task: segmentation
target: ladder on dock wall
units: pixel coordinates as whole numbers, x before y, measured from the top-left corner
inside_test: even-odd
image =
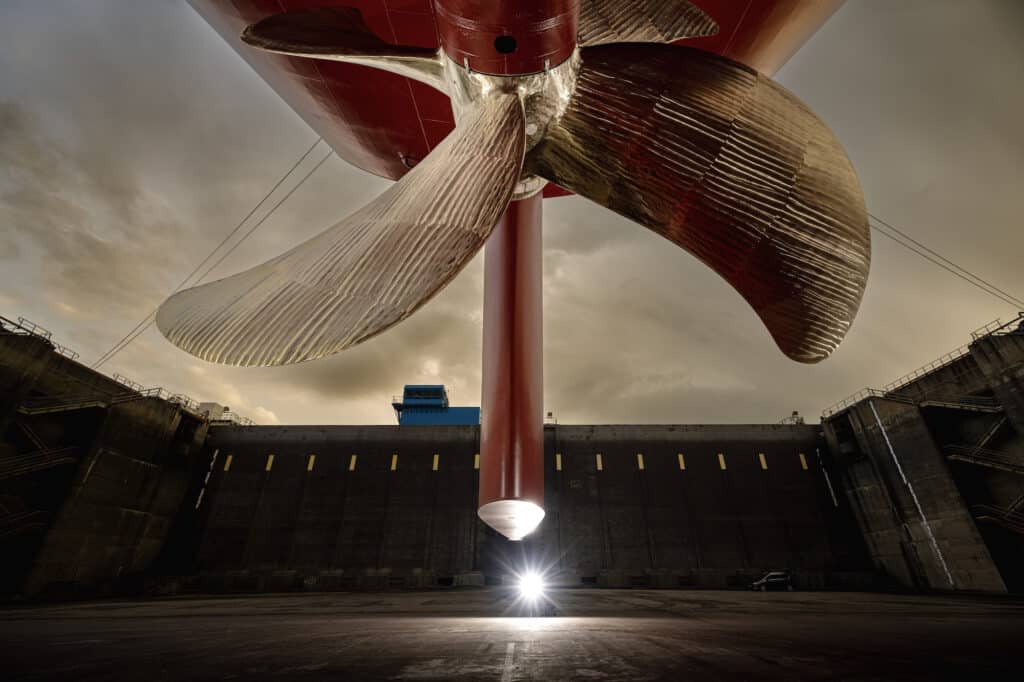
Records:
[[[51,450],[42,450],[6,457],[0,457],[0,481],[11,479],[65,464],[72,464],[78,461],[76,454],[78,448],[73,446]]]
[[[951,396],[947,395],[923,395],[917,396],[898,392],[867,388],[828,408],[823,413],[822,418],[827,419],[867,399],[874,398],[915,405],[921,408],[941,408],[974,412],[989,413],[999,413],[1005,410],[996,398],[988,396],[962,395]]]
[[[998,413],[1003,411],[1002,405],[993,397],[965,395],[951,398],[938,396],[934,397],[926,397],[919,402],[920,407],[936,407],[967,411],[989,413]]]
[[[1004,452],[975,446],[974,447],[955,445],[948,445],[943,448],[949,460],[966,462],[985,467],[1012,473],[1024,475],[1024,465],[1019,460]]]
[[[107,408],[111,403],[111,399],[101,398],[91,398],[62,401],[51,400],[28,403],[19,406],[18,413],[25,415],[32,416],[79,410],[96,407],[101,408]]]
[[[0,495],[0,541],[4,540],[9,537],[44,529],[49,522],[51,516],[49,511],[27,508],[21,497],[9,495]]]
[[[18,407],[18,413],[31,416],[78,410],[96,407],[107,408],[113,405],[148,398],[158,398],[175,404],[192,413],[197,413],[198,403],[187,396],[179,394],[172,394],[161,388],[155,388],[139,391],[133,391],[109,395],[77,394],[50,397],[27,401]]]
[[[1024,512],[1015,511],[1011,508],[1001,508],[990,505],[977,505],[971,508],[977,520],[992,523],[1012,532],[1024,535]]]
[[[24,511],[13,513],[0,513],[0,540],[16,535],[31,531],[37,531],[45,528],[49,520],[49,512],[38,510],[33,511]]]

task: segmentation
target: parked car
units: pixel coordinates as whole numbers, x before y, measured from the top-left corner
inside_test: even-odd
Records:
[[[789,571],[772,571],[767,573],[759,579],[750,584],[750,590],[766,591],[771,590],[782,590],[793,591],[793,587],[791,575]]]

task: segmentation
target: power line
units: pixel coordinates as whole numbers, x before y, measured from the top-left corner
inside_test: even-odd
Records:
[[[885,222],[872,215],[870,216],[880,224],[871,226],[876,232],[890,239],[919,256],[977,288],[1011,306],[1016,307],[1024,307],[1024,301],[1013,296],[990,284],[985,280],[939,254],[928,247]]]
[[[170,296],[182,289],[201,267],[241,228],[309,155],[317,145],[321,142],[322,138],[318,138],[293,165],[249,212],[193,270],[175,287]],[[107,360],[109,354],[116,351],[120,345],[141,327],[147,323],[157,310],[153,310],[105,353],[93,364],[92,368],[97,368]]]
[[[218,259],[218,260],[205,270],[198,280],[199,283],[204,279],[221,263],[243,242],[271,216],[277,208],[281,206],[301,185],[333,155],[333,150],[329,150],[321,159],[318,163],[309,170],[296,185],[291,188],[266,214],[243,235],[241,239]]]
[[[1016,307],[1024,307],[1024,300],[1014,296],[961,266],[876,215],[869,213],[869,217],[877,224],[869,224],[872,229],[935,265],[1007,304]],[[253,208],[191,272],[170,294],[179,292],[199,270],[228,242],[312,152],[323,139],[319,137]],[[315,166],[311,169],[255,224],[232,246],[201,274],[196,282],[200,283],[266,221],[314,172],[320,168],[334,152],[329,150]],[[126,347],[153,324],[158,309],[154,309],[91,366],[97,369]]]
[[[256,223],[215,262],[204,271],[193,284],[200,283],[221,263],[229,256],[285,202],[314,172],[320,168],[333,153],[330,149],[280,200],[276,202],[260,220]],[[208,262],[221,247],[242,227],[309,155],[322,138],[317,140],[246,216],[170,294],[179,292],[204,264]],[[142,334],[154,323],[158,307],[152,311],[92,365],[93,370],[99,368]]]
[[[982,286],[1003,297],[1011,299],[1014,305],[1024,306],[1024,301],[978,276],[947,258],[919,241],[910,235],[884,220],[873,214],[868,213],[871,218],[901,237],[909,241],[932,256],[966,276],[974,280]]]
[[[880,225],[871,225],[876,232],[894,241],[901,246],[986,293],[1013,307],[1024,307],[1024,302],[1008,294],[1001,293],[999,289],[990,285],[986,286],[986,281],[938,254],[934,257],[930,255],[931,250],[924,247],[920,250],[900,236],[901,232],[890,233]]]
[[[205,270],[195,283],[200,283],[204,279],[257,229],[321,166],[334,152],[329,150],[314,167],[303,176],[295,186],[283,197],[227,251],[215,263]],[[98,368],[126,347],[148,329],[155,321],[155,316],[158,309],[154,309],[140,325],[135,332],[131,333],[93,365],[94,370]]]

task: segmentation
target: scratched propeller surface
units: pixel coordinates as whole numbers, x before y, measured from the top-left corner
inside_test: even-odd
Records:
[[[753,307],[782,351],[794,361],[815,362],[827,357],[845,336],[862,299],[870,262],[870,234],[861,188],[846,154],[830,130],[802,102],[772,80],[743,65],[697,50],[674,46],[631,44],[584,48],[581,69],[569,107],[527,159],[526,169],[647,227],[693,254],[727,280]]]
[[[282,255],[250,270],[173,295],[159,308],[156,323],[161,332],[177,346],[205,360],[244,366],[280,365],[305,361],[335,353],[380,333],[411,314],[453,279],[481,248],[509,202],[521,170],[524,148],[523,104],[512,94],[484,100],[426,159],[374,201],[326,231]]]
[[[512,89],[497,89],[476,103],[446,140],[389,191],[321,235],[256,268],[173,295],[159,310],[156,324],[170,341],[205,360],[242,365],[284,365],[330,355],[372,337],[413,313],[456,276],[485,242],[511,198],[520,175],[536,174],[653,230],[700,259],[730,283],[753,307],[782,351],[795,361],[816,362],[829,355],[844,337],[860,305],[870,264],[869,228],[860,185],[844,151],[827,126],[790,92],[748,67],[703,51],[662,44],[717,32],[715,21],[684,0],[583,0],[579,20],[580,69],[563,114],[551,121],[539,143],[526,150],[524,106]],[[242,39],[256,48],[297,56],[353,62],[400,73],[445,90],[444,62],[440,51],[387,44],[369,31],[356,9],[302,9],[275,15],[246,29]]]

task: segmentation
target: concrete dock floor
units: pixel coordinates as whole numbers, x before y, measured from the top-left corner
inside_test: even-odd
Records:
[[[568,590],[552,593],[558,616],[518,618],[511,593],[498,589],[401,593],[334,593],[112,601],[0,609],[0,666],[5,680],[75,679],[80,680],[265,679],[294,680],[746,680],[857,680],[1020,679],[1024,660],[1024,601],[1019,598],[885,595],[852,593],[759,593],[706,591]]]

